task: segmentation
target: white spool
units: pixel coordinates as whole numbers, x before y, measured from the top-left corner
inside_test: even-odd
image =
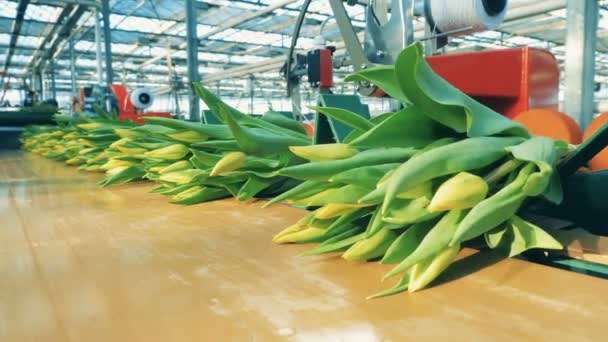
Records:
[[[147,88],[139,88],[135,90],[130,94],[130,99],[135,108],[144,109],[149,108],[152,104],[154,100],[154,96],[151,90]]]
[[[496,29],[503,22],[506,12],[506,7],[507,0],[428,0],[427,9],[430,13],[426,14],[431,16],[431,20],[437,30],[444,33],[452,32],[456,35],[466,34],[480,31]]]

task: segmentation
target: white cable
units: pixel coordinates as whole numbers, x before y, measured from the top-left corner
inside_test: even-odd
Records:
[[[436,28],[442,32],[458,31],[459,35],[480,31],[496,29],[502,22],[506,13],[506,0],[429,0],[430,4],[430,12]],[[493,9],[494,13],[486,8],[483,3],[489,8]],[[466,28],[470,28],[467,30],[459,31]]]

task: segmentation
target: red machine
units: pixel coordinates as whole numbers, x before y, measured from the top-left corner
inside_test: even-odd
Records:
[[[529,109],[543,108],[558,109],[559,69],[556,59],[549,51],[534,48],[524,47],[520,48],[493,50],[433,56],[427,57],[428,62],[433,70],[455,87],[496,111],[510,118]]]
[[[312,50],[307,53],[307,71],[308,81],[313,88],[319,88],[321,92],[330,92],[330,89],[333,85],[333,65],[332,56],[335,49],[334,47],[326,47]]]
[[[425,58],[434,71],[452,85],[473,98],[507,117],[512,119],[519,114],[530,109],[558,109],[559,75],[559,67],[555,58],[549,51],[535,48],[524,47],[518,48],[504,49],[430,56]],[[387,96],[381,89],[377,89],[369,96]]]
[[[166,112],[148,112],[144,113],[144,110],[152,105],[154,97],[151,91],[145,88],[138,88],[129,94],[124,86],[117,84],[110,84],[109,88],[112,94],[110,101],[112,107],[117,109],[118,113],[118,119],[123,120],[128,119],[141,124],[146,123],[139,117],[149,116],[171,117],[170,113]],[[80,110],[87,113],[94,113],[93,107],[94,103],[101,104],[105,101],[106,95],[106,89],[99,86],[84,87],[79,89],[78,97],[74,96],[72,100],[72,105],[75,110]]]
[[[112,84],[108,86],[116,99],[116,103],[118,108],[118,119],[123,120],[127,119],[139,123],[143,124],[146,122],[139,118],[148,116],[165,117],[171,118],[171,114],[167,112],[150,112],[144,113],[143,110],[149,107],[153,101],[153,94],[147,89],[143,88],[137,89],[130,94],[129,94],[124,86],[116,84]]]

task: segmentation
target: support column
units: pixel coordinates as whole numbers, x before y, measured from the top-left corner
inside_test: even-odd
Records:
[[[250,75],[248,79],[248,83],[249,101],[249,114],[254,114],[254,79],[253,75]]]
[[[298,82],[293,86],[290,98],[292,110],[292,116],[294,120],[307,121],[302,119],[300,117],[302,110],[301,105],[302,107],[301,95],[300,82]]]
[[[77,92],[76,76],[75,65],[75,57],[74,46],[74,42],[72,38],[70,38],[69,41],[70,64],[71,84],[71,88],[72,96],[75,96]]]
[[[103,84],[103,64],[101,53],[101,33],[100,18],[99,11],[96,7],[94,15],[95,19],[95,42],[97,75],[97,82],[99,85]]]
[[[594,86],[596,34],[598,22],[598,5],[596,0],[567,0],[567,31],[565,50],[565,73],[564,112],[574,118],[584,130],[592,119],[594,108]]]
[[[30,83],[30,87],[29,88],[33,93],[32,101],[35,101],[35,95],[37,91],[36,89],[37,87],[37,82],[36,71],[37,70],[33,69],[29,79]]]
[[[56,99],[56,89],[55,70],[55,63],[53,58],[52,57],[49,61],[50,84],[50,98],[52,99]]]
[[[48,89],[48,86],[46,80],[46,70],[44,69],[42,70],[40,70],[40,75],[39,73],[40,81],[40,94],[39,103],[47,98],[46,94]]]
[[[33,101],[38,102],[42,101],[43,97],[44,97],[43,92],[43,78],[42,73],[40,69],[34,71],[34,86],[33,84],[35,95]]]
[[[109,17],[110,17],[110,13],[109,0],[101,0],[102,7],[101,9],[103,22],[104,40],[104,48],[106,83],[108,85],[113,83],[112,52],[111,49],[111,33]]]
[[[201,121],[200,101],[193,87],[193,82],[200,82],[200,77],[198,67],[198,46],[199,46],[197,34],[197,11],[196,0],[186,0],[185,3],[186,23],[187,53],[188,90],[189,100],[189,110],[190,114],[189,119],[193,121]]]

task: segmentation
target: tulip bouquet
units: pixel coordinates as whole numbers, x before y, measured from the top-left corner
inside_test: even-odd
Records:
[[[349,126],[353,131],[340,143],[313,146],[299,123],[272,113],[256,119],[229,106],[199,84],[194,84],[198,94],[223,124],[211,125],[147,116],[145,125],[119,121],[103,113],[97,118],[70,119],[58,115],[58,127],[30,127],[23,134],[22,141],[24,148],[90,171],[105,171],[108,175],[100,184],[104,186],[144,179],[160,183],[151,191],[170,197],[172,203],[191,204],[232,196],[239,200],[273,197],[266,206],[282,201],[315,209],[297,222],[274,236],[276,243],[318,243],[307,255],[338,252],[348,261],[378,261],[395,266],[384,278],[401,277],[395,286],[371,297],[423,289],[449,267],[463,247],[470,243],[483,244],[511,257],[532,248],[558,249],[562,246],[545,231],[520,217],[517,212],[534,196],[559,204],[562,196],[559,178],[553,167],[567,151],[566,143],[530,135],[522,126],[503,117],[458,91],[434,73],[425,61],[419,43],[401,51],[394,65],[371,67],[348,76],[347,80],[373,83],[404,105],[402,110],[383,114],[368,120],[341,108],[312,107],[317,111]]]
[[[114,131],[118,129],[126,129],[136,126],[130,121],[118,121],[115,116],[105,113],[96,107],[97,117],[87,117],[81,116],[76,118],[60,114],[53,116],[57,126],[28,126],[22,133],[21,140],[23,148],[33,152],[55,160],[62,161],[69,165],[78,166],[80,170],[93,171],[104,171],[113,169],[114,165],[110,163],[105,150],[120,137]]]
[[[105,186],[141,177],[161,184],[151,191],[170,197],[173,204],[193,204],[231,196],[239,200],[246,200],[256,197],[270,197],[294,186],[297,182],[275,173],[279,169],[305,161],[291,154],[288,146],[308,145],[311,141],[299,123],[275,113],[267,113],[261,119],[246,115],[227,105],[201,85],[196,83],[195,88],[200,96],[212,110],[225,124],[216,125],[196,123],[157,117],[144,117],[148,124],[128,129],[115,130],[122,139],[113,143],[106,151],[107,156],[118,165],[101,184]]]
[[[561,201],[561,187],[553,165],[567,152],[567,144],[540,137],[531,137],[522,126],[503,117],[465,95],[434,74],[423,58],[421,45],[415,44],[402,51],[394,66],[371,67],[348,76],[347,80],[373,82],[394,98],[401,100],[405,106],[403,110],[367,120],[345,110],[336,108],[314,108],[320,112],[350,126],[353,130],[343,143],[292,148],[292,152],[311,162],[284,168],[278,174],[301,180],[301,184],[271,200],[268,205],[284,200],[289,202],[318,208],[294,224],[275,235],[273,240],[278,243],[320,243],[304,255],[339,252],[348,261],[380,260],[383,264],[396,265],[383,278],[401,276],[395,286],[371,297],[421,290],[437,278],[455,259],[464,244],[473,242],[482,243],[511,257],[531,248],[562,249],[561,244],[540,228],[516,215],[528,198],[539,196],[557,203]]]
[[[106,172],[106,177],[98,184],[105,186],[146,179],[161,183],[151,191],[170,197],[173,204],[192,204],[232,196],[240,200],[247,200],[255,196],[269,197],[295,186],[298,182],[275,173],[278,169],[304,162],[289,151],[290,146],[309,145],[311,141],[301,124],[276,113],[267,113],[261,119],[246,115],[227,105],[201,85],[195,84],[196,91],[225,124],[207,125],[159,117],[145,117],[147,125],[138,125],[129,121],[121,121],[97,108],[98,117],[92,118],[83,117],[73,118],[63,115],[55,116],[58,126],[34,126],[27,128],[21,138],[24,149],[35,152],[56,160],[64,161],[70,165],[79,165],[80,170]]]

